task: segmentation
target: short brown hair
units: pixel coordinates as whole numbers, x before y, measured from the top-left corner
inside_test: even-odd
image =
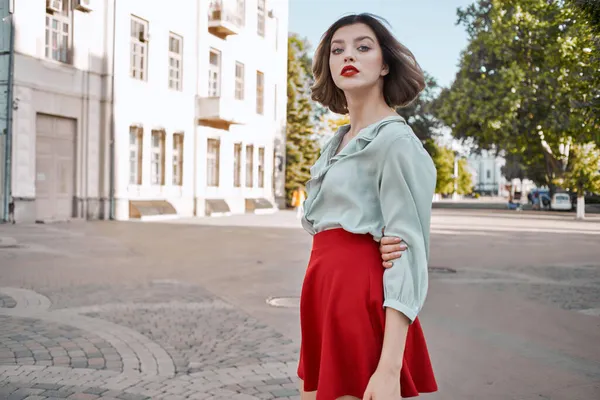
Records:
[[[343,91],[336,86],[331,76],[329,61],[332,37],[337,30],[344,26],[360,23],[367,25],[372,29],[382,50],[383,61],[389,68],[389,72],[384,78],[384,98],[389,107],[402,107],[411,103],[425,87],[424,73],[410,50],[399,42],[381,21],[386,21],[381,18],[369,13],[363,13],[344,16],[329,27],[322,37],[315,53],[312,68],[315,81],[311,88],[312,92],[311,98],[339,115],[348,113],[346,100]]]

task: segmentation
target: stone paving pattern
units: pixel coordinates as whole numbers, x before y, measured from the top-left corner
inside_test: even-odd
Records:
[[[158,281],[144,286],[116,286],[94,285],[65,288],[57,291],[45,290],[43,294],[18,290],[30,306],[15,310],[0,311],[0,399],[120,399],[125,400],[148,399],[299,399],[295,373],[298,350],[292,340],[199,287],[175,281]],[[147,339],[145,346],[163,349],[169,356],[144,363],[145,352],[139,343],[124,335],[115,335],[114,341],[121,339],[134,351],[135,367],[125,372],[122,355],[108,341],[96,335],[97,329],[91,324],[88,331],[79,328],[92,320],[99,325],[110,324],[105,330],[116,333],[111,324],[135,330]],[[48,301],[52,304],[47,310],[38,304]],[[174,373],[160,373],[161,367]],[[152,361],[159,365],[152,371]],[[78,297],[82,291],[88,295]],[[68,325],[70,321],[80,327]],[[73,301],[79,298],[87,301]]]
[[[196,309],[172,307],[167,304],[160,308],[146,309],[133,306],[128,309],[86,314],[95,318],[105,319],[115,323],[137,329],[141,333],[164,348],[172,357],[177,375],[197,372],[201,370],[253,365],[276,362],[292,362],[298,359],[296,349],[292,341],[283,337],[283,335],[234,309],[204,307]],[[218,325],[211,321],[219,321]],[[173,327],[177,327],[174,333]]]
[[[104,340],[90,332],[86,332],[66,325],[60,325],[31,318],[21,318],[9,317],[0,315],[0,364],[55,366],[79,368],[104,369],[118,371],[122,371],[123,367],[122,360],[116,349]]]

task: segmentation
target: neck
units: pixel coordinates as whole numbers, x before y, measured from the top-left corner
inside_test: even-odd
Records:
[[[365,91],[355,92],[345,92],[351,128],[347,134],[351,137],[355,136],[359,131],[367,126],[376,122],[386,117],[398,115],[397,113],[387,105],[383,96],[382,86],[377,85]]]

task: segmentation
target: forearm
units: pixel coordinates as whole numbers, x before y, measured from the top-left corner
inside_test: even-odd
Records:
[[[402,313],[388,306],[385,311],[386,315],[384,338],[382,350],[379,362],[378,369],[395,373],[399,373],[402,367],[407,334],[409,323],[409,319]]]

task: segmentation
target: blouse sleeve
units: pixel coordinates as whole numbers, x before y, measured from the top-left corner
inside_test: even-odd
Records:
[[[423,305],[428,289],[428,269],[431,210],[436,183],[436,170],[431,158],[416,137],[408,136],[395,138],[388,148],[380,174],[380,202],[385,228],[384,236],[396,236],[402,238],[407,247],[401,258],[393,261],[393,266],[384,271],[384,307],[391,307],[403,313],[413,323]]]

